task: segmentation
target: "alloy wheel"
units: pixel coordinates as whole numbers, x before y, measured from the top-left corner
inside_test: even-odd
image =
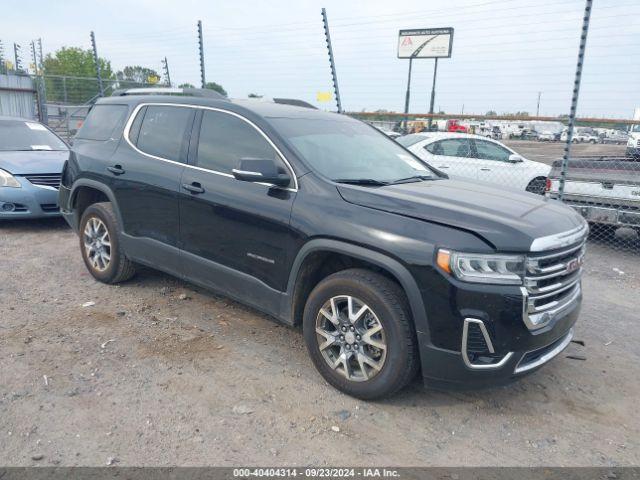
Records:
[[[343,295],[330,298],[320,309],[316,318],[316,333],[319,349],[324,359],[329,366],[350,381],[360,382],[369,380],[377,375],[383,368],[387,353],[387,344],[383,326],[376,314],[367,304],[355,297]]]
[[[111,260],[111,241],[108,229],[103,221],[96,217],[90,217],[86,223],[83,235],[84,246],[87,259],[91,266],[97,271],[102,272],[108,268]]]

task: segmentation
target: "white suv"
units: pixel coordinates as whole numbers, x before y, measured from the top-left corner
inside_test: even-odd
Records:
[[[543,195],[545,190],[546,180],[551,169],[549,165],[526,159],[513,150],[499,142],[480,136],[461,133],[433,132],[425,132],[405,136],[397,139],[400,144],[433,166],[451,175],[463,177],[523,190],[538,194]]]

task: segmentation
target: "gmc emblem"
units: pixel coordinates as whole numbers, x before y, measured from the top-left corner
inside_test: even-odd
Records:
[[[579,269],[581,265],[581,260],[579,259],[573,259],[567,263],[566,270],[567,273],[571,273]]]

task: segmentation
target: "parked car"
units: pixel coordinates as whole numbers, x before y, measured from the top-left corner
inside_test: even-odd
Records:
[[[605,144],[614,144],[623,145],[628,142],[629,136],[626,132],[620,131],[611,131],[613,132],[608,132],[599,136],[600,140],[600,143]]]
[[[475,135],[455,133],[432,132],[409,135],[400,137],[397,141],[423,160],[448,174],[470,179],[482,181],[543,195],[545,190],[546,180],[550,170],[548,165],[526,159],[513,150],[501,143],[493,140]]]
[[[502,138],[502,132],[499,126],[496,125],[492,126],[483,126],[476,128],[474,133],[477,135],[493,139],[498,140]]]
[[[640,124],[636,124],[631,126],[629,131],[626,150],[626,156],[634,158],[640,158]]]
[[[589,222],[600,227],[607,226],[611,232],[620,226],[631,227],[640,231],[640,162],[624,157],[581,157],[569,159],[567,173],[565,181],[563,202],[571,206],[577,211]],[[559,198],[559,192],[561,165],[561,161],[554,161],[547,188],[547,195],[551,198],[555,199]]]
[[[460,123],[460,121],[456,119],[450,119],[446,121],[446,131],[449,132],[455,132],[464,133],[468,132],[468,127]]]
[[[581,304],[581,265],[587,225],[580,215],[560,203],[523,193],[499,190],[478,182],[451,179],[372,127],[348,116],[288,105],[209,98],[129,95],[99,99],[78,133],[63,173],[60,201],[65,219],[79,234],[80,253],[92,277],[107,284],[123,282],[135,273],[137,264],[148,265],[246,303],[289,325],[302,325],[304,340],[315,367],[331,385],[351,395],[366,399],[387,396],[401,389],[420,371],[428,384],[439,386],[482,387],[511,381],[540,367],[563,350],[571,340]]]
[[[36,218],[60,215],[58,204],[58,190],[62,168],[69,155],[68,147],[59,137],[44,125],[33,120],[13,117],[0,116],[0,219]]]
[[[552,141],[556,141],[557,137],[557,136],[554,132],[548,131],[543,131],[538,133],[537,140],[540,141],[547,141],[551,142]]]
[[[590,143],[595,144],[600,142],[600,138],[595,131],[589,128],[579,128],[581,127],[575,129],[572,138],[572,143]],[[566,142],[567,140],[568,132],[565,128],[561,135],[561,141]]]

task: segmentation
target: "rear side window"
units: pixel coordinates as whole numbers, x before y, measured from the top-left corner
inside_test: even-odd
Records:
[[[145,153],[174,161],[184,162],[183,154],[186,143],[186,133],[191,124],[193,109],[183,107],[163,106],[147,106],[140,128],[137,141],[137,148]]]
[[[102,141],[112,138],[123,127],[128,110],[128,106],[124,105],[112,105],[107,104],[103,105],[95,105],[90,111],[82,126],[78,132],[75,138]]]
[[[426,146],[425,149],[434,155],[440,155],[458,157],[471,157],[471,146],[469,140],[465,138],[454,138],[435,142]]]
[[[197,159],[197,166],[225,173],[231,173],[232,169],[237,168],[241,159],[274,159],[280,166],[284,167],[276,152],[265,138],[253,127],[242,119],[230,114],[207,110],[203,114],[202,124],[199,139]]]

